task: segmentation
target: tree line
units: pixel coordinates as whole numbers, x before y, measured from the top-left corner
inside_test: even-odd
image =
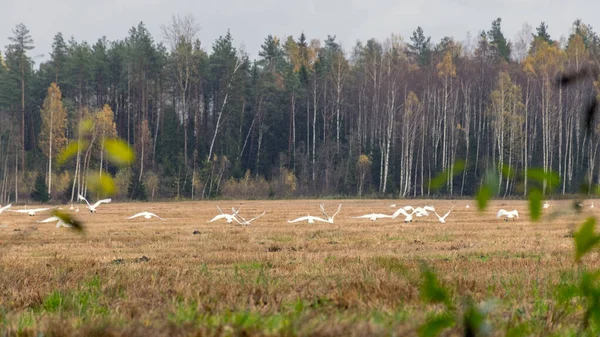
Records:
[[[393,34],[382,42],[372,38],[346,49],[331,35],[323,41],[304,36],[266,36],[255,61],[234,44],[234,38],[228,31],[206,48],[198,39],[199,24],[190,16],[174,16],[154,38],[142,22],[130,29],[126,39],[109,42],[104,36],[92,44],[55,34],[49,60],[36,66],[28,53],[35,44],[26,25],[16,25],[8,45],[0,56],[0,203],[27,199],[43,177],[44,188],[54,200],[69,200],[88,191],[86,177],[92,172],[115,177],[118,198],[252,198],[339,195],[381,195],[402,197],[471,196],[489,171],[497,175],[499,197],[526,195],[531,184],[525,176],[506,173],[537,167],[559,173],[560,186],[544,186],[544,193],[572,194],[580,189],[580,182],[600,183],[599,140],[586,131],[581,112],[600,91],[600,78],[587,79],[565,88],[554,85],[560,73],[600,66],[600,39],[590,26],[576,19],[567,37],[553,39],[543,21],[535,30],[525,24],[511,42],[503,35],[500,18],[492,22],[490,29],[461,42],[447,36],[435,45],[420,26],[407,39]],[[136,151],[135,163],[124,168],[112,165],[106,158],[105,142],[119,136]],[[75,141],[78,145],[75,159],[62,163],[57,157]],[[432,178],[445,175],[441,188],[431,186]],[[465,167],[458,175],[452,169],[458,162]]]

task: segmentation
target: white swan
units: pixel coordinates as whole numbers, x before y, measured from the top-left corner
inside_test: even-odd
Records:
[[[29,216],[33,216],[38,212],[40,212],[52,209],[55,207],[43,208],[31,209],[27,209],[27,206],[25,206],[25,209],[17,210],[9,210],[12,212],[28,214]]]
[[[403,208],[407,211],[412,210],[413,214],[414,214],[418,217],[428,216],[431,214],[428,212],[435,212],[435,208],[432,206],[427,206],[414,208],[411,206],[406,206]]]
[[[394,216],[392,215],[373,213],[364,215],[360,216],[354,217],[351,218],[360,219],[369,219],[373,221],[383,218],[394,218]]]
[[[505,221],[508,221],[508,219],[513,219],[518,218],[518,211],[516,210],[510,211],[510,212],[503,209],[500,209],[497,214],[497,218],[501,217],[502,216],[506,216]]]
[[[327,220],[328,222],[333,224],[334,223],[334,219],[336,215],[340,212],[342,204],[339,204],[337,211],[332,215],[334,216],[330,216],[325,212],[324,205],[322,204],[320,204],[320,206],[322,213],[326,216],[328,220]]]
[[[451,209],[443,216],[438,215],[437,212],[434,211],[434,213],[438,218],[440,223],[445,223],[445,221],[446,217],[450,214],[454,207],[454,204]]]
[[[0,214],[6,210],[10,209],[12,206],[12,204],[7,204],[9,205],[5,205],[5,206],[0,208]]]
[[[401,214],[403,214],[405,217],[404,221],[405,223],[412,222],[413,218],[412,215],[413,213],[408,214],[404,208],[399,208],[392,216],[393,220]]]
[[[113,200],[110,198],[99,200],[95,203],[96,204],[90,205],[90,204],[85,197],[84,197],[80,194],[78,194],[78,198],[79,200],[83,200],[86,202],[88,210],[91,212],[89,213],[96,213],[96,209],[100,204],[105,203],[109,203]]]
[[[251,219],[247,220],[239,215],[236,210],[236,213],[237,217],[233,216],[235,217],[233,219],[239,224],[243,226],[248,226],[250,225],[252,221],[256,220],[266,214],[266,211],[262,211],[264,212],[258,216]],[[238,217],[242,220],[241,222],[236,218]]]
[[[64,227],[71,228],[72,226],[72,225],[63,221],[64,220],[56,216],[54,216],[44,220],[36,221],[39,223],[45,223],[52,222],[56,222],[56,228]]]
[[[419,213],[423,215],[424,216],[428,216],[431,214],[428,212],[435,212],[435,208],[432,206],[425,206],[421,208],[419,207],[416,209],[417,213],[417,217]]]
[[[222,219],[226,219],[227,224],[228,223],[232,223],[233,222],[235,217],[241,208],[237,210],[236,210],[233,208],[232,207],[233,214],[227,214],[222,211],[218,205],[217,208],[219,210],[220,214],[208,221],[208,223],[218,220]]]
[[[155,214],[150,212],[145,211],[136,214],[130,217],[126,218],[127,219],[131,219],[142,216],[146,219],[150,219],[153,217],[155,217],[161,220],[165,220]]]
[[[312,224],[316,221],[327,222],[329,223],[329,221],[321,218],[320,217],[312,216],[308,215],[308,216],[301,217],[293,220],[287,220],[288,223],[293,223],[302,221],[306,221],[310,224]]]

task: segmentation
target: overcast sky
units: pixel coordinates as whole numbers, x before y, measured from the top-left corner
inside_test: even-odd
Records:
[[[36,47],[30,54],[38,64],[49,57],[53,36],[60,30],[67,40],[72,36],[79,41],[85,40],[91,44],[104,35],[110,40],[123,39],[128,35],[129,28],[143,21],[156,41],[162,40],[161,25],[167,23],[173,14],[192,14],[201,24],[200,39],[205,50],[209,50],[214,40],[230,28],[236,47],[244,45],[251,58],[255,58],[265,37],[270,34],[282,37],[290,35],[297,37],[303,30],[309,39],[315,38],[324,39],[328,34],[336,36],[347,51],[359,40],[365,41],[372,37],[383,40],[393,33],[402,35],[406,41],[417,26],[422,26],[426,35],[432,36],[432,42],[436,43],[444,36],[451,36],[462,42],[470,31],[474,37],[482,29],[489,30],[492,21],[498,17],[502,17],[502,28],[507,38],[512,39],[525,22],[536,28],[542,20],[547,22],[552,39],[559,39],[561,35],[568,35],[574,20],[579,18],[596,29],[600,28],[600,1],[594,0],[427,0],[293,0],[50,0],[0,0],[0,48],[3,52],[14,27],[21,21],[29,28]]]

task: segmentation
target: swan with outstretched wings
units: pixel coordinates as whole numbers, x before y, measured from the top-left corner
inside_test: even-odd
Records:
[[[155,214],[150,212],[144,211],[131,216],[125,219],[133,219],[139,217],[143,217],[146,219],[150,219],[153,217],[157,218],[161,220],[165,220]]]
[[[519,215],[517,210],[509,211],[503,210],[505,209],[500,209],[497,213],[497,218],[499,218],[503,216],[505,216],[505,221],[508,221],[508,219],[514,219],[518,218]]]
[[[78,199],[86,202],[87,206],[86,206],[90,212],[91,213],[96,213],[96,210],[98,206],[104,203],[109,203],[113,200],[111,198],[103,199],[99,200],[95,203],[92,205],[89,203],[87,199],[80,194],[78,194]]]
[[[217,215],[207,222],[213,222],[222,219],[226,219],[227,223],[231,223],[234,221],[235,217],[241,208],[237,210],[236,211],[233,207],[232,209],[233,213],[231,214],[227,214],[222,211],[218,205],[217,208],[218,209],[220,214]]]

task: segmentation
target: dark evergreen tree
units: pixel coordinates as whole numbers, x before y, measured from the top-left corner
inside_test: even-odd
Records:
[[[536,29],[536,34],[532,34],[533,39],[530,46],[529,50],[529,54],[533,55],[534,54],[536,53],[537,49],[541,42],[543,42],[549,45],[551,45],[555,42],[551,40],[551,39],[547,31],[547,25],[543,22],[541,22],[540,27],[539,25]]]
[[[306,85],[308,81],[309,76],[308,59],[309,58],[308,53],[308,45],[305,34],[301,33],[297,43],[299,56],[298,56],[300,64],[299,73],[300,79],[302,83]]]
[[[96,106],[100,107],[107,103],[109,76],[109,61],[107,51],[108,42],[104,36],[103,38],[98,40],[92,47],[92,58],[91,71],[93,87],[96,94]]]
[[[138,179],[139,175],[137,174],[132,174],[130,180],[128,187],[128,193],[127,193],[129,200],[147,201],[148,199],[144,183]]]
[[[14,64],[14,55],[9,52],[3,55],[0,55],[0,110],[5,111],[12,111],[16,103],[20,100],[20,86],[19,79],[16,73],[12,72],[8,66]]]
[[[64,40],[63,36],[61,31],[54,36],[53,45],[52,43],[51,61],[50,61],[54,77],[54,81],[62,87],[62,83],[59,79],[59,75],[62,75],[67,61],[68,53],[68,48]]]
[[[264,176],[269,176],[271,168],[275,165],[280,152],[287,148],[287,144],[280,140],[288,138],[287,129],[281,128],[274,128],[273,125],[285,125],[284,114],[278,113],[286,108],[281,105],[281,93],[284,85],[282,72],[285,65],[284,54],[278,39],[268,35],[259,53],[260,58],[256,63],[257,67],[255,70],[258,76],[257,81],[257,99],[260,104],[255,112],[258,124],[257,133],[257,149],[255,166],[254,170]]]
[[[37,201],[43,203],[45,203],[49,201],[50,197],[48,193],[48,187],[42,174],[38,174],[34,183],[34,188],[30,196],[32,200]]]
[[[504,36],[501,29],[501,17],[492,22],[492,26],[491,30],[487,33],[490,41],[490,45],[493,47],[495,54],[497,58],[502,59],[508,62],[510,59],[511,47]]]
[[[423,30],[419,25],[410,38],[412,43],[409,43],[408,46],[409,53],[416,59],[421,66],[424,66],[428,64],[431,51],[431,37],[425,37]]]
[[[9,72],[9,77],[14,81],[19,83],[20,99],[18,100],[20,108],[21,135],[20,147],[21,145],[21,165],[23,170],[25,165],[26,150],[36,145],[26,141],[30,138],[25,134],[28,130],[32,134],[28,127],[29,123],[26,119],[26,113],[27,101],[29,97],[29,84],[32,73],[32,60],[27,54],[28,51],[34,48],[33,44],[33,40],[27,27],[23,23],[19,23],[13,30],[13,36],[9,37],[10,44],[7,47],[6,59]]]
[[[540,39],[548,43],[549,44],[553,44],[554,41],[551,38],[547,30],[548,26],[544,23],[546,22],[541,22],[539,26],[536,29],[536,34],[533,35],[534,39]]]
[[[91,81],[92,52],[88,43],[84,41],[80,43],[73,39],[69,39],[69,54],[68,61],[66,64],[66,72],[65,76],[66,88],[61,87],[61,89],[65,94],[67,96],[73,97],[77,103],[76,107],[81,108],[88,105],[89,91],[89,85]]]

